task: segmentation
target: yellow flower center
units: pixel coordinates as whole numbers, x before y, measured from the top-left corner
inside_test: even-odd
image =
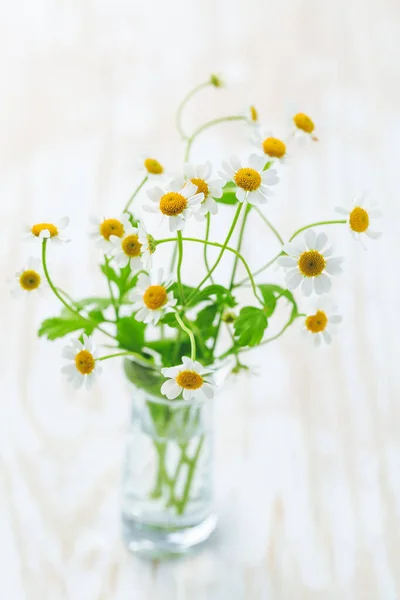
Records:
[[[160,285],[152,285],[147,288],[143,296],[143,300],[147,308],[154,310],[160,309],[166,303],[168,298],[166,288]]]
[[[349,223],[351,228],[354,232],[361,233],[365,232],[368,228],[369,224],[369,216],[366,210],[360,207],[355,207],[350,214],[350,219]]]
[[[315,250],[308,250],[301,254],[298,260],[298,266],[301,273],[306,277],[313,277],[317,276],[321,274],[325,268],[326,264],[325,259],[322,254]]]
[[[191,181],[193,184],[197,186],[197,192],[195,193],[204,193],[204,199],[206,199],[209,193],[209,189],[208,185],[203,179],[197,178],[192,178]]]
[[[269,137],[264,140],[262,144],[264,152],[267,155],[274,158],[281,158],[285,155],[286,151],[286,145],[282,141],[278,139],[273,137]]]
[[[246,191],[254,191],[260,187],[262,181],[260,175],[255,169],[249,168],[241,168],[235,173],[234,180],[237,185]]]
[[[32,270],[26,270],[20,275],[19,280],[20,285],[23,289],[27,291],[31,291],[37,289],[40,285],[41,281],[41,277],[36,271]]]
[[[199,389],[203,385],[204,381],[202,377],[196,372],[191,370],[185,370],[180,372],[176,378],[176,383],[181,387],[185,389],[194,390]]]
[[[82,350],[76,354],[75,358],[75,362],[76,368],[82,375],[88,375],[94,370],[95,366],[95,360],[93,356],[90,352],[86,350]]]
[[[161,197],[159,206],[161,211],[164,215],[171,216],[175,216],[181,214],[187,207],[187,199],[183,195],[176,192],[169,192]]]
[[[99,226],[100,233],[105,240],[109,241],[111,235],[114,235],[118,237],[122,237],[124,233],[124,227],[122,223],[118,220],[114,219],[105,219]]]
[[[307,133],[311,134],[314,130],[315,126],[313,122],[310,117],[303,113],[299,113],[295,115],[293,119],[295,124],[297,128]]]
[[[56,226],[50,223],[39,223],[41,224],[36,224],[32,226],[31,231],[34,236],[39,237],[41,232],[45,230],[48,230],[50,234],[50,237],[54,237],[58,235],[58,230]]]
[[[163,174],[164,170],[163,166],[155,159],[151,158],[146,158],[144,161],[144,165],[148,173],[158,175]]]
[[[324,331],[328,323],[328,319],[324,311],[318,310],[316,314],[307,317],[305,323],[306,327],[310,332],[315,334]]]
[[[140,255],[142,244],[138,241],[138,237],[136,234],[132,234],[125,237],[122,242],[121,246],[123,251],[127,256],[132,257],[136,257]]]
[[[258,112],[254,106],[250,106],[250,116],[251,120],[255,122],[258,121]]]

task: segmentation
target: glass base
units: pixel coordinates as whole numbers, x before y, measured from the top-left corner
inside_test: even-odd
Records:
[[[207,540],[215,529],[217,521],[217,517],[211,513],[206,519],[195,525],[178,528],[170,529],[153,526],[135,520],[125,515],[122,515],[123,538],[128,548],[128,550],[143,557],[151,559],[159,559],[177,556],[184,554]]]

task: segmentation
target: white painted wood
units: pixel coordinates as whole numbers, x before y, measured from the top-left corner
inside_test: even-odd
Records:
[[[182,150],[173,125],[174,110],[185,91],[214,71],[222,71],[231,82],[230,89],[205,91],[184,116],[187,128],[255,102],[265,123],[282,135],[286,132],[285,102],[293,98],[316,118],[320,143],[296,152],[275,198],[266,210],[284,236],[313,219],[334,218],[333,208],[366,189],[385,209],[384,236],[365,252],[342,229],[329,229],[347,266],[333,288],[345,322],[332,347],[315,352],[293,327],[279,343],[247,355],[259,375],[230,383],[217,404],[216,484],[221,520],[217,538],[201,553],[181,561],[147,564],[127,555],[119,539],[118,482],[130,396],[118,364],[109,365],[101,385],[89,395],[72,393],[59,373],[62,342],[51,344],[34,338],[40,319],[59,310],[55,300],[13,302],[5,288],[1,295],[1,420],[0,554],[3,596],[15,600],[123,600],[245,600],[394,600],[400,597],[400,386],[398,360],[399,152],[400,148],[399,5],[394,0],[317,2],[311,0],[265,1],[140,2],[117,1],[27,2],[20,0],[3,6],[0,36],[3,89],[0,99],[0,207],[1,215],[0,260],[3,279],[13,274],[28,254],[40,250],[19,240],[23,223],[70,214],[72,243],[51,253],[50,265],[55,278],[74,295],[102,291],[105,284],[96,272],[97,254],[86,238],[88,216],[121,207],[141,177],[134,164],[142,149],[149,149],[177,171]],[[246,138],[240,125],[225,126],[198,139],[193,157],[220,159]],[[255,268],[276,251],[274,240],[254,217],[243,250]],[[191,254],[187,249],[185,273],[189,281],[195,276]],[[212,237],[220,240],[227,225],[219,220]],[[227,278],[228,260],[218,272]],[[273,270],[270,278],[278,281],[281,275]]]

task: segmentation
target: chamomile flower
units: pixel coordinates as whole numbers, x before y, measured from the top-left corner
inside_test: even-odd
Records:
[[[283,250],[288,256],[283,256],[278,259],[278,264],[288,269],[285,277],[285,281],[288,288],[292,290],[296,288],[301,284],[301,288],[303,293],[308,297],[314,290],[317,295],[328,293],[331,287],[331,281],[329,275],[336,275],[342,272],[341,264],[344,259],[332,256],[332,247],[325,249],[328,239],[325,233],[316,234],[313,230],[309,229],[304,234],[304,243],[289,242],[283,245]]]
[[[154,237],[149,234],[146,229],[143,223],[139,222],[138,225],[138,239],[141,245],[141,256],[142,262],[146,270],[149,271],[152,265],[152,256],[156,250],[156,246],[155,242]]]
[[[90,221],[93,227],[89,235],[95,242],[96,246],[105,252],[110,251],[110,237],[115,236],[121,239],[126,231],[132,226],[129,220],[129,215],[125,212],[117,218],[105,218],[91,217]]]
[[[310,140],[314,141],[318,141],[318,139],[315,135],[315,125],[313,121],[310,116],[305,113],[300,111],[295,105],[291,104],[288,109],[289,124],[291,128],[292,134],[295,138],[297,138],[302,142]]]
[[[140,322],[156,325],[162,316],[173,307],[176,305],[177,301],[172,292],[167,291],[173,281],[170,276],[164,276],[163,268],[153,272],[149,275],[143,273],[139,275],[137,286],[131,294],[130,298],[133,302],[132,310],[137,311],[135,318]]]
[[[84,334],[83,336],[84,344],[77,340],[72,340],[69,345],[64,347],[62,353],[62,357],[69,360],[70,364],[63,366],[61,370],[67,377],[69,381],[73,384],[75,388],[81,388],[85,383],[88,390],[91,387],[101,372],[101,368],[96,359],[97,353],[91,337]]]
[[[360,198],[354,198],[353,206],[349,208],[339,207],[334,208],[336,212],[347,217],[347,222],[354,238],[362,241],[363,234],[372,239],[380,238],[381,232],[370,229],[371,222],[382,216],[381,211],[376,208],[376,204],[366,205],[364,196]]]
[[[147,178],[151,180],[159,180],[165,178],[165,170],[163,165],[155,158],[153,158],[151,154],[146,152],[147,153],[142,154],[140,160],[137,165],[140,170],[143,171]]]
[[[69,223],[69,218],[66,216],[52,223],[47,222],[39,223],[26,227],[26,236],[28,239],[37,240],[41,242],[45,239],[53,243],[59,243],[68,242],[69,240],[65,238],[63,232]]]
[[[181,181],[175,181],[170,183],[166,190],[156,187],[147,191],[148,196],[152,202],[152,205],[142,207],[148,212],[159,213],[169,219],[169,230],[172,232],[182,229],[187,218],[191,216],[193,210],[198,210],[200,204],[204,199],[204,192],[197,193],[197,186],[188,181],[182,188]]]
[[[198,361],[193,361],[187,357],[182,357],[182,364],[174,367],[170,367],[161,369],[162,374],[169,379],[164,382],[161,388],[161,393],[171,400],[177,398],[182,392],[184,400],[189,401],[193,399],[197,400],[212,399],[214,396],[214,388],[215,388],[210,370],[204,367]]]
[[[142,269],[141,252],[142,246],[139,239],[138,229],[129,224],[125,229],[121,238],[115,235],[110,235],[109,241],[110,245],[110,253],[117,265],[122,268],[130,264],[132,271],[136,271]]]
[[[183,185],[184,180],[190,182],[197,187],[197,193],[204,193],[204,199],[201,203],[198,210],[195,214],[196,219],[202,221],[207,213],[214,215],[218,212],[218,206],[214,199],[215,198],[221,198],[223,191],[224,180],[218,178],[212,179],[211,178],[212,167],[210,162],[208,162],[203,165],[194,165],[188,163],[184,165],[184,179],[176,182],[177,185]]]
[[[249,204],[260,205],[268,202],[268,197],[274,195],[267,187],[277,184],[279,180],[277,173],[274,169],[263,170],[266,158],[253,154],[243,163],[235,156],[231,157],[230,162],[223,162],[220,174],[224,181],[233,181],[238,187],[236,194],[237,199],[241,202],[247,199]]]
[[[281,139],[276,137],[269,131],[264,131],[259,128],[254,133],[252,140],[259,150],[263,152],[268,162],[286,164],[288,156],[286,143]]]
[[[42,267],[41,260],[34,258],[29,258],[25,266],[15,274],[15,278],[13,281],[14,285],[10,293],[15,297],[21,296],[23,294],[35,292],[41,294],[48,286]]]
[[[259,127],[259,116],[258,111],[254,105],[250,105],[243,111],[242,115],[246,120],[247,124],[255,128]]]
[[[336,312],[337,308],[331,301],[331,300],[325,297],[326,298],[320,298],[315,304],[313,312],[307,315],[304,321],[303,331],[305,335],[311,339],[315,346],[319,346],[322,340],[328,344],[329,344],[332,338],[332,334],[336,333],[338,324],[342,321],[342,316]]]

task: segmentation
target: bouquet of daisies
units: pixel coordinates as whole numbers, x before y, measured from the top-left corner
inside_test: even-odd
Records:
[[[59,284],[49,269],[48,257],[52,244],[65,242],[68,217],[54,222],[35,223],[28,228],[27,235],[41,244],[41,259],[31,259],[16,275],[15,294],[39,292],[48,287],[61,304],[61,314],[43,321],[38,334],[52,340],[69,335],[71,340],[61,353],[65,362],[62,371],[77,388],[85,384],[88,388],[101,373],[103,364],[116,357],[128,357],[132,369],[138,366],[159,370],[161,381],[141,380],[144,387],[151,385],[152,392],[173,399],[211,399],[214,394],[214,370],[228,357],[235,373],[245,368],[241,355],[250,349],[277,339],[294,323],[299,323],[316,344],[331,341],[331,336],[341,319],[329,298],[333,278],[341,273],[343,259],[335,255],[326,233],[320,230],[321,225],[344,224],[356,238],[376,238],[380,234],[373,228],[373,220],[381,215],[378,210],[358,198],[350,208],[337,208],[340,218],[303,226],[288,237],[281,235],[268,218],[268,204],[287,162],[287,148],[295,138],[317,141],[314,123],[308,115],[298,111],[292,112],[286,137],[282,139],[263,129],[254,106],[244,112],[206,122],[188,136],[182,129],[182,113],[189,99],[208,86],[220,87],[223,82],[214,74],[210,79],[191,91],[182,102],[177,113],[177,127],[185,146],[185,158],[180,177],[168,177],[161,162],[150,156],[143,157],[144,176],[121,212],[93,221],[91,235],[103,256],[100,268],[107,282],[108,296],[73,299]],[[250,131],[255,150],[245,161],[233,156],[215,168],[208,162],[199,165],[190,163],[190,153],[194,142],[203,131],[226,121],[243,122]],[[249,213],[254,213],[276,237],[280,250],[255,272],[241,251]],[[188,243],[203,247],[204,275],[193,287],[182,282],[182,265],[185,259],[184,248]],[[170,234],[168,238],[159,238],[156,231],[149,231],[134,205],[139,193],[148,198],[142,210],[158,214],[168,223]],[[290,308],[285,324],[277,334],[270,336],[266,334],[279,302],[286,302]],[[285,286],[258,280],[275,263],[285,270]],[[228,285],[215,280],[215,269],[228,256],[234,257]],[[213,219],[221,219],[226,225],[226,236],[220,241],[210,240],[210,226]],[[302,313],[295,293],[298,289],[305,297],[316,296],[311,310]],[[238,291],[245,286],[252,288],[252,301],[246,306],[239,304]],[[186,220],[198,221],[199,237],[186,237],[184,233]],[[153,268],[154,256],[160,253],[169,260],[162,268]],[[96,334],[107,350],[100,353],[93,340]],[[227,205],[234,207],[233,219],[227,223]],[[240,263],[246,276],[238,281],[237,274]],[[164,246],[173,247],[172,260],[163,250]],[[209,248],[214,248],[214,259],[210,261]]]

